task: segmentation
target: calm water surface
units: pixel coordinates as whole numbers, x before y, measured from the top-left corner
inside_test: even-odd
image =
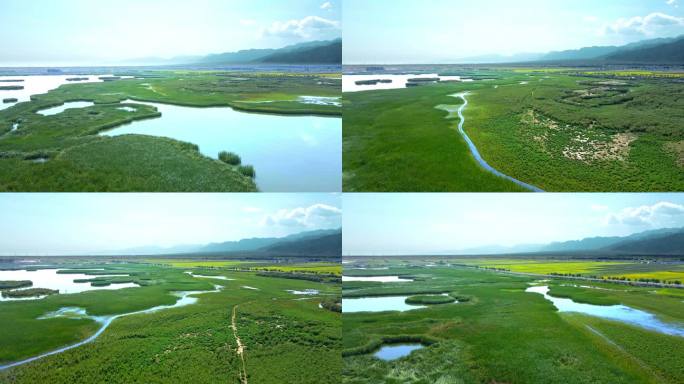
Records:
[[[410,344],[406,344],[386,345],[380,348],[374,355],[376,357],[382,360],[389,361],[397,359],[403,357],[408,356],[412,351],[424,348],[424,346],[415,342]]]
[[[0,271],[0,280],[29,280],[33,282],[32,288],[44,288],[58,290],[60,294],[70,294],[96,290],[114,290],[133,287],[139,287],[139,285],[132,283],[112,284],[108,286],[94,287],[88,282],[82,283],[75,283],[74,279],[91,279],[99,277],[116,276],[121,276],[114,273],[107,275],[88,275],[79,273],[73,274],[58,274],[56,269],[41,269],[34,271],[22,270],[4,271]],[[18,300],[16,299],[4,298],[0,297],[0,301]]]
[[[675,335],[684,337],[684,325],[679,325],[662,322],[653,314],[622,305],[614,305],[604,306],[580,303],[575,302],[571,299],[554,297],[548,294],[549,290],[548,286],[535,286],[526,289],[526,292],[531,292],[541,294],[548,300],[552,302],[559,312],[576,312],[594,316],[627,323],[663,333],[671,335]]]
[[[31,95],[44,94],[51,90],[55,89],[64,84],[90,83],[93,82],[103,82],[98,77],[104,75],[48,75],[42,76],[0,76],[0,79],[6,80],[9,79],[21,79],[25,81],[21,82],[0,82],[0,85],[6,86],[13,85],[24,86],[23,90],[0,90],[0,99],[9,98],[17,98],[19,102],[29,101]],[[76,81],[67,81],[66,78],[83,77],[88,80]],[[0,110],[11,107],[14,103],[4,104],[0,103]]]
[[[384,74],[374,75],[343,75],[342,88],[343,92],[355,92],[373,90],[382,90],[406,88],[406,84],[410,78],[435,78],[439,77],[441,81],[467,81],[470,79],[463,79],[459,76],[438,76],[438,74],[422,74],[418,75],[412,74]],[[378,83],[374,85],[360,85],[356,84],[356,81],[368,80],[378,80],[376,79],[391,80],[393,81],[390,83]]]
[[[256,173],[256,182],[260,190],[271,192],[291,192],[295,191],[328,192],[341,191],[341,146],[341,118],[306,116],[295,116],[248,113],[234,110],[228,107],[198,108],[127,100],[123,103],[145,104],[155,106],[162,114],[161,118],[137,121],[103,132],[102,135],[113,136],[128,134],[140,134],[166,137],[197,144],[202,154],[217,159],[219,152],[224,150],[236,153],[241,157],[243,164],[254,165]]]
[[[396,276],[346,276],[342,275],[342,282],[347,281],[351,282],[355,281],[376,282],[381,282],[385,283],[394,282],[410,282],[414,280],[408,278],[404,278],[394,275]]]
[[[342,300],[342,309],[343,313],[365,312],[400,311],[401,312],[415,309],[426,308],[424,305],[410,305],[405,303],[405,301],[408,296],[383,296],[381,297],[344,298]]]
[[[50,116],[58,114],[63,112],[68,109],[84,108],[89,107],[94,105],[94,102],[80,101],[74,102],[67,102],[59,106],[49,108],[40,110],[35,112],[44,116]]]

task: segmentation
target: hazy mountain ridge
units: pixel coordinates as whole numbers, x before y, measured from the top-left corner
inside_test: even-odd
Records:
[[[282,237],[252,238],[217,243],[188,245],[182,245],[170,247],[146,246],[131,248],[122,250],[97,253],[91,254],[112,255],[158,255],[191,254],[226,253],[249,252],[261,252],[274,253],[280,250],[289,252],[293,254],[306,254],[307,249],[321,251],[324,255],[341,254],[341,228],[320,230],[306,231]],[[321,244],[335,245],[331,240],[334,236],[339,238],[339,251],[329,248],[323,249]]]
[[[215,53],[202,56],[180,56],[166,59],[162,58],[142,58],[124,61],[128,64],[151,65],[199,65],[242,64],[341,64],[342,56],[342,40],[338,38],[333,40],[312,41],[290,45],[280,48],[248,49],[231,52]]]
[[[595,46],[543,53],[521,53],[507,56],[499,54],[493,54],[464,58],[458,61],[464,63],[488,63],[492,64],[511,63],[556,63],[561,62],[570,64],[584,62],[591,64],[626,64],[630,63],[637,64],[684,64],[684,34],[676,37],[648,39],[620,46]]]
[[[466,249],[450,253],[464,255],[542,254],[546,253],[555,254],[589,253],[596,254],[650,255],[675,256],[684,254],[684,228],[664,228],[635,233],[627,236],[595,237],[544,244],[530,244],[511,246],[492,245],[474,248]]]

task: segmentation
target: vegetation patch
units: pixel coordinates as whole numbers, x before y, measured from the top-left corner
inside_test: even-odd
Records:
[[[9,290],[3,290],[1,293],[3,297],[10,298],[27,298],[57,294],[60,292],[57,290],[42,288],[27,288],[29,289]]]
[[[419,305],[424,304],[428,305],[443,304],[452,303],[456,301],[456,298],[448,295],[416,295],[414,296],[410,296],[405,299],[406,304],[410,304]]]
[[[16,281],[0,281],[0,290],[9,289],[14,289],[18,288],[29,287],[33,285],[32,281],[28,280],[20,280]]]

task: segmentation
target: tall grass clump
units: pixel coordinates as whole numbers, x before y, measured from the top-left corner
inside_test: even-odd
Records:
[[[240,156],[232,152],[225,151],[221,151],[218,156],[219,160],[223,161],[223,162],[231,165],[238,166],[241,164],[241,160]]]
[[[251,165],[242,165],[238,167],[238,171],[245,176],[252,178],[255,178],[255,171],[253,166]]]

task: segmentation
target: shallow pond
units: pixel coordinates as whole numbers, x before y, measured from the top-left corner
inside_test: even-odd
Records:
[[[110,275],[88,275],[80,273],[74,274],[58,274],[56,269],[40,269],[35,271],[19,270],[5,271],[7,270],[0,271],[0,280],[29,280],[33,282],[32,288],[44,288],[58,290],[60,294],[70,294],[96,290],[114,290],[133,287],[139,287],[139,285],[132,283],[112,284],[108,286],[98,287],[93,287],[90,282],[80,283],[75,283],[74,279],[92,279],[97,277],[118,276],[114,272]],[[35,299],[38,298],[24,298],[18,299],[0,297],[0,301]]]
[[[21,82],[1,83],[8,85],[17,85],[25,87],[21,90],[6,90],[0,91],[0,99],[7,98],[17,98],[19,102],[29,101],[31,95],[43,94],[64,84],[79,83],[102,82],[98,77],[102,75],[74,76],[76,75],[46,75],[44,76],[0,76],[0,79],[10,79],[25,80]],[[73,81],[67,81],[68,78],[75,78],[78,77],[87,78],[87,80]],[[0,104],[0,110],[10,107],[15,104]]]
[[[382,360],[388,361],[395,360],[402,357],[408,356],[412,351],[424,348],[424,346],[418,343],[411,343],[407,344],[401,344],[385,345],[381,347],[378,351],[374,353],[374,356]]]
[[[59,106],[43,109],[35,112],[44,116],[50,116],[58,114],[63,112],[68,109],[84,108],[89,107],[94,105],[94,102],[82,101],[77,101],[73,102],[67,102]]]
[[[217,275],[215,276],[207,275],[195,274],[192,272],[189,271],[185,272],[185,273],[190,275],[196,278],[217,279],[222,280],[235,280],[224,276]]]
[[[332,117],[281,115],[248,113],[225,107],[199,108],[127,100],[123,103],[135,103],[155,106],[163,117],[137,121],[103,132],[107,137],[128,134],[140,134],[166,137],[197,144],[201,153],[216,160],[220,151],[234,152],[240,156],[243,164],[254,165],[256,173],[256,182],[260,190],[271,192],[291,192],[295,191],[326,192],[341,191],[341,147],[341,119]]]
[[[396,276],[346,276],[342,275],[342,282],[346,281],[351,282],[355,281],[370,282],[381,282],[385,283],[394,282],[410,282],[414,280],[408,278],[404,278],[394,275]]]
[[[342,298],[342,313],[366,312],[401,311],[400,312],[422,308],[426,308],[426,306],[420,305],[410,305],[405,303],[405,301],[408,296],[384,296],[380,297]]]
[[[372,90],[382,90],[406,88],[409,79],[416,78],[435,78],[439,77],[441,81],[467,81],[459,76],[438,76],[438,74],[422,74],[418,75],[412,74],[393,74],[367,75],[363,75],[344,75],[342,82],[342,92],[354,92]],[[391,82],[364,85],[356,84],[357,81],[366,81],[369,80],[391,80]]]
[[[319,293],[319,291],[315,289],[307,289],[303,290],[286,290],[286,291],[295,295],[318,295]]]
[[[653,314],[622,305],[614,305],[604,306],[580,303],[575,302],[571,299],[554,297],[548,294],[549,290],[548,286],[534,286],[526,289],[526,292],[531,292],[541,294],[548,300],[552,302],[559,312],[576,312],[635,325],[652,330],[671,335],[675,335],[684,337],[684,326],[662,322]]]

